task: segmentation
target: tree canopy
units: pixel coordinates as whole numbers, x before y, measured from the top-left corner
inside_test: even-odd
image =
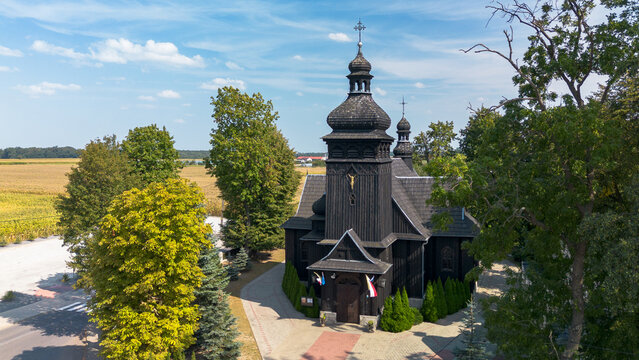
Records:
[[[164,126],[161,130],[154,124],[143,127],[137,127],[129,131],[128,135],[122,143],[122,149],[129,159],[133,170],[140,178],[143,184],[148,184],[152,182],[164,181],[169,178],[177,178],[182,164],[176,160],[180,159],[179,153],[174,147],[173,137],[169,133]]]
[[[97,229],[100,221],[107,212],[108,207],[114,198],[137,184],[138,178],[133,174],[127,156],[121,152],[115,136],[109,136],[91,141],[80,153],[80,160],[67,176],[70,182],[65,186],[66,193],[59,196],[55,207],[60,214],[59,224],[63,230],[62,237],[72,256],[69,264],[81,277],[86,270],[86,255],[87,241],[91,240],[91,236]]]
[[[170,179],[162,183],[152,183],[142,190],[136,189],[130,190],[115,198],[96,235],[96,240],[89,243],[88,271],[84,279],[95,292],[89,303],[91,320],[96,322],[101,331],[100,343],[103,355],[111,359],[146,359],[150,356],[164,357],[168,354],[178,354],[194,342],[194,334],[199,316],[198,307],[192,303],[195,299],[194,292],[200,285],[203,274],[197,264],[200,251],[212,245],[207,236],[211,228],[204,223],[203,195],[197,186],[184,180]]]
[[[234,248],[245,247],[253,251],[268,250],[283,245],[283,233],[279,227],[293,211],[292,200],[298,185],[300,177],[294,167],[294,152],[289,147],[287,141],[275,125],[278,115],[270,101],[265,101],[259,93],[250,96],[232,87],[220,88],[216,97],[212,98],[213,116],[216,126],[211,133],[211,150],[206,166],[210,174],[216,177],[216,183],[226,204],[223,214],[227,221],[223,229],[225,244]]]
[[[509,288],[500,298],[495,298],[485,314],[488,339],[498,344],[500,350],[510,358],[530,357],[571,359],[576,357],[595,358],[595,345],[583,341],[584,329],[592,329],[587,316],[591,310],[604,305],[596,303],[598,290],[588,288],[589,282],[598,288],[602,284],[592,280],[603,257],[593,257],[599,240],[609,241],[611,246],[619,240],[589,236],[581,230],[593,219],[609,211],[617,213],[628,207],[624,189],[639,169],[638,127],[636,120],[636,78],[639,48],[638,1],[600,1],[609,14],[602,24],[591,24],[590,15],[597,2],[564,0],[535,7],[516,1],[509,5],[495,3],[488,6],[508,21],[517,22],[531,30],[530,44],[522,59],[516,59],[512,52],[514,38],[512,32],[505,31],[509,51],[502,52],[478,43],[467,51],[492,53],[505,60],[515,73],[513,80],[519,89],[519,96],[478,112],[461,142],[469,145],[463,154],[441,162],[435,175],[443,175],[433,193],[433,203],[442,206],[465,206],[481,223],[481,234],[467,247],[484,268],[504,258],[516,247],[521,247],[529,265],[525,274],[512,274]],[[597,74],[602,80],[600,91],[588,97],[583,84]],[[608,275],[621,282],[631,280],[622,272]],[[639,350],[612,348],[612,352],[623,351],[636,354]],[[567,90],[562,93],[552,82],[561,82]],[[609,327],[615,321],[613,316],[603,320]],[[633,333],[618,333],[620,339]]]

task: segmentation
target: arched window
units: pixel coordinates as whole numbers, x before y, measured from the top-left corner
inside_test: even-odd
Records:
[[[453,264],[454,256],[452,248],[448,246],[445,247],[441,249],[441,271],[453,271]]]

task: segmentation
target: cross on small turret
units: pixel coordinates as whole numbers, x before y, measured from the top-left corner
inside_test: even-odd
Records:
[[[358,25],[354,27],[354,30],[358,31],[359,35],[358,40],[359,38],[359,43],[361,43],[361,32],[367,28],[362,24],[361,19],[359,19],[357,24]]]
[[[404,98],[403,96],[402,98],[402,102],[400,103],[402,106],[402,117],[404,117],[405,113],[405,105],[408,103],[405,103]]]

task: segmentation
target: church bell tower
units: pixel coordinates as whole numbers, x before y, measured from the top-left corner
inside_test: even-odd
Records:
[[[394,138],[385,133],[392,123],[386,112],[372,99],[371,88],[371,65],[362,54],[361,32],[364,28],[360,22],[355,29],[360,31],[357,56],[349,63],[349,90],[347,99],[327,116],[327,122],[333,131],[322,138],[328,146],[328,157],[326,161],[326,226],[325,235],[327,239],[338,239],[348,230],[352,228],[364,242],[373,242],[380,241],[392,231],[391,163],[390,148]]]

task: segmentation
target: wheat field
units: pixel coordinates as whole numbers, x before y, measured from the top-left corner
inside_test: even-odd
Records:
[[[57,226],[58,216],[54,208],[55,200],[59,194],[64,194],[67,181],[66,175],[79,159],[0,159],[0,246],[55,234],[60,233]],[[215,183],[215,178],[207,174],[204,166],[185,166],[181,172],[181,176],[198,184],[201,188],[205,195],[207,212],[211,215],[220,216],[223,208],[219,190]],[[325,167],[317,168],[295,168],[302,174],[325,174]],[[298,203],[304,182],[302,178],[294,202]]]

